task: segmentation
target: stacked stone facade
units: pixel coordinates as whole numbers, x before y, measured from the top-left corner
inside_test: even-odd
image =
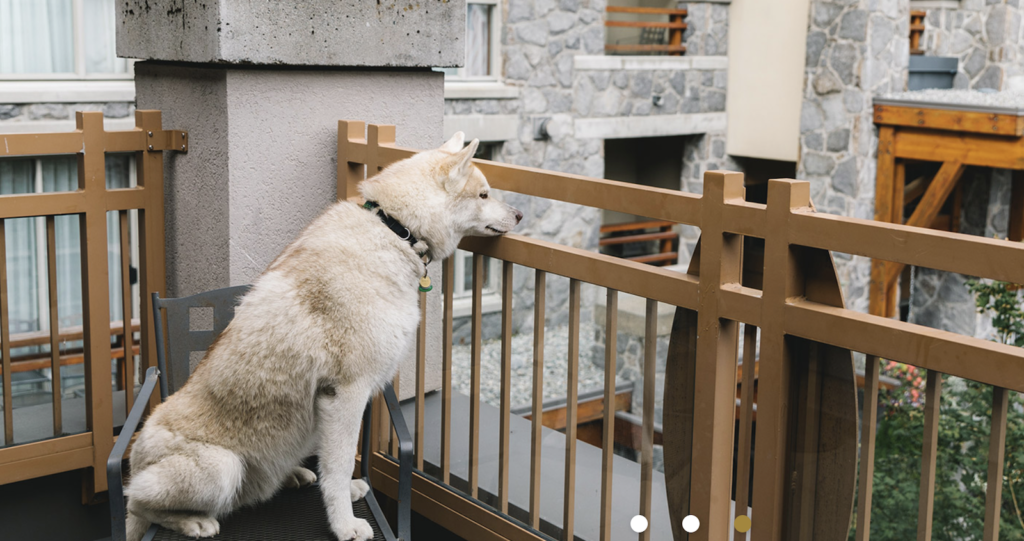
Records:
[[[504,70],[501,83],[519,88],[519,97],[503,99],[447,99],[444,115],[518,115],[518,136],[500,143],[494,158],[503,162],[603,179],[605,159],[603,139],[577,132],[576,121],[583,119],[712,113],[724,113],[727,81],[726,64],[722,60],[727,51],[728,5],[698,2],[679,4],[688,11],[684,42],[687,48],[685,69],[671,69],[676,56],[656,69],[602,69],[587,65],[577,66],[575,56],[603,56],[605,43],[605,0],[508,0],[503,13],[502,52]],[[505,200],[525,213],[517,233],[597,252],[602,215],[600,210],[506,192]],[[686,136],[683,171],[679,186],[684,191],[701,192],[703,171],[725,167],[739,170],[725,155],[724,131]],[[534,282],[532,269],[514,268],[514,333],[533,331]],[[567,280],[549,276],[546,304],[548,325],[564,324],[568,317]],[[694,228],[683,228],[680,261],[688,261],[698,233]],[[500,314],[484,315],[484,337],[499,335]],[[583,317],[589,319],[598,291],[584,287]],[[456,341],[467,338],[470,330],[468,319],[455,322]],[[534,138],[534,119],[547,117],[546,138]],[[719,58],[701,61],[711,55]]]
[[[962,0],[957,8],[941,7],[926,9],[925,26],[922,43],[922,48],[927,56],[957,57],[958,61],[958,71],[954,79],[954,88],[989,89],[1004,90],[1010,88],[1024,90],[1024,27],[1021,23],[1021,5],[1019,0]]]
[[[877,131],[872,122],[872,98],[876,95],[904,90],[909,54],[909,0],[811,0],[807,42],[804,94],[800,126],[800,156],[796,177],[811,181],[811,196],[819,211],[873,220],[877,138]],[[867,310],[870,263],[866,258],[836,253],[836,263],[848,307],[861,311]]]

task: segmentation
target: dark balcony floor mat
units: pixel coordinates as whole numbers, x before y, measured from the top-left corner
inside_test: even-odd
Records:
[[[220,522],[221,527],[220,534],[208,539],[215,541],[339,541],[331,532],[318,484],[298,489],[284,489],[269,501],[257,506],[240,509]],[[374,531],[373,541],[386,541],[365,499],[353,502],[354,516],[367,520]],[[153,541],[193,541],[195,539],[160,527]]]

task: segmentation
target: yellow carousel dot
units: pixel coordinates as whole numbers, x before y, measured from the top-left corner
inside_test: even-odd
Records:
[[[750,530],[751,526],[751,522],[750,518],[744,515],[741,515],[736,518],[734,522],[734,526],[737,531],[741,533],[745,533]]]

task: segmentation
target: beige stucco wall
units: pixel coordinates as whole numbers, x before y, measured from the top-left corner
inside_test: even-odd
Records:
[[[799,128],[804,76],[809,0],[733,0],[730,9],[728,88],[726,107],[728,118],[727,152],[731,155],[797,162],[799,150]]]

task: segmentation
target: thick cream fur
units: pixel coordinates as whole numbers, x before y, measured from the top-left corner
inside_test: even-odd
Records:
[[[461,131],[441,147],[396,163],[360,185],[363,195],[406,226],[420,240],[415,249],[388,229],[375,214],[347,201],[333,205],[304,230],[261,275],[237,308],[235,317],[182,388],[151,414],[131,452],[132,477],[128,487],[129,539],[139,540],[150,523],[157,523],[196,538],[218,534],[218,519],[243,506],[266,500],[282,488],[315,482],[315,474],[298,466],[302,459],[314,453],[319,455],[320,485],[333,531],[341,540],[373,538],[369,524],[353,516],[351,502],[364,496],[368,488],[362,481],[351,481],[362,412],[370,396],[393,378],[399,364],[411,349],[419,320],[418,281],[425,269],[417,250],[438,259],[450,256],[463,235],[497,235],[513,229],[521,214],[490,196],[486,179],[470,161],[479,143],[475,140],[464,148]]]

